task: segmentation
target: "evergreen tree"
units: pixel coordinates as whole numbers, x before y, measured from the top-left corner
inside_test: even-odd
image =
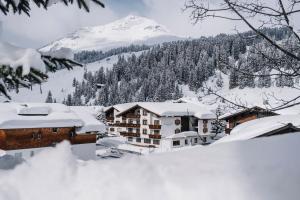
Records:
[[[53,100],[51,91],[49,90],[47,97],[45,102],[48,103],[53,103],[54,101]]]

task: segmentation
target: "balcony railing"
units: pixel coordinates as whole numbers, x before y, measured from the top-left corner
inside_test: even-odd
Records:
[[[149,138],[156,139],[161,139],[161,135],[153,134],[149,134]]]
[[[113,121],[114,119],[114,117],[106,117],[106,120],[109,121]]]
[[[152,129],[161,129],[161,125],[149,125],[149,128]]]
[[[120,132],[120,135],[126,137],[140,137],[140,133],[126,132]]]
[[[111,126],[119,127],[123,127],[136,128],[140,128],[140,124],[136,124],[122,123],[116,123]]]
[[[139,114],[130,113],[126,115],[126,118],[140,118],[140,114]]]

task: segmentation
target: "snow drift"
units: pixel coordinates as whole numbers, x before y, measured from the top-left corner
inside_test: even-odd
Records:
[[[37,155],[27,162],[17,166],[14,170],[0,171],[0,200],[45,200],[62,199],[67,200],[114,199],[118,200],[123,199],[161,199],[168,200],[197,199],[217,200],[221,199],[240,200],[267,200],[298,199],[300,195],[299,189],[300,185],[300,159],[296,154],[300,149],[300,135],[284,135],[279,137],[265,138],[248,141],[216,145],[209,147],[197,147],[188,150],[177,152],[151,155],[146,157],[126,157],[122,159],[81,162],[75,160],[70,151],[70,146],[66,143],[59,145],[56,149],[46,150]]]

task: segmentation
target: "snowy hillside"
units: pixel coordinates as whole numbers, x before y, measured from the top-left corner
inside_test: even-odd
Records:
[[[265,108],[273,108],[282,104],[282,100],[289,100],[299,96],[299,90],[295,88],[285,87],[276,87],[275,81],[276,80],[272,79],[270,87],[266,88],[257,88],[259,87],[252,88],[248,87],[241,89],[239,88],[229,89],[229,76],[219,72],[217,72],[218,75],[213,76],[207,81],[205,83],[206,86],[211,88],[219,95],[225,98],[230,101],[247,107],[258,106]],[[200,103],[211,106],[213,110],[219,105],[224,106],[224,111],[228,111],[235,112],[231,105],[226,102],[222,102],[222,100],[215,95],[207,95],[207,93],[201,91],[201,88],[197,93],[190,91],[188,87],[184,85],[183,90],[183,95],[184,95],[182,99],[189,102]],[[278,113],[283,114],[300,114],[300,106],[296,106],[286,109],[277,111]],[[216,81],[221,79],[223,83],[222,87],[217,87]]]
[[[47,46],[42,48],[41,51],[53,51],[58,50],[63,47],[71,49],[75,51],[88,50],[107,50],[118,47],[131,45],[132,44],[153,44],[170,41],[177,40],[181,38],[173,34],[162,25],[159,24],[152,20],[142,17],[130,15],[129,16],[106,25],[92,27],[88,27],[82,28],[74,33],[68,36],[57,41],[53,42]]]
[[[103,66],[104,70],[113,68],[113,64],[117,62],[119,56],[111,56],[111,57],[89,64],[84,67],[76,67],[72,70],[63,69],[58,71],[54,73],[48,73],[49,77],[47,81],[41,84],[41,86],[37,84],[32,86],[32,90],[25,88],[20,88],[18,94],[13,90],[9,92],[11,96],[13,101],[22,102],[26,101],[27,102],[45,102],[49,90],[51,90],[53,96],[58,102],[62,102],[66,96],[74,91],[74,89],[72,86],[73,79],[79,80],[83,80],[83,75],[85,71],[92,72],[98,71]],[[0,96],[0,101],[8,100],[4,96]],[[130,55],[133,53],[125,53],[124,55],[125,57]],[[135,55],[138,55],[143,52],[139,52]]]
[[[274,137],[202,147],[199,146],[183,151],[138,157],[133,156],[115,160],[104,160],[81,162],[77,161],[72,155],[69,147],[66,143],[59,145],[54,149],[46,150],[11,171],[0,171],[0,199],[11,200],[52,200],[56,199],[73,200],[82,200],[99,199],[112,200],[129,199],[133,200],[138,199],[151,200],[155,199],[174,200],[193,199],[220,200],[226,199],[235,200],[267,200],[298,199],[300,195],[299,186],[300,175],[299,171],[300,165],[300,159],[295,153],[300,151],[300,134],[291,134]]]

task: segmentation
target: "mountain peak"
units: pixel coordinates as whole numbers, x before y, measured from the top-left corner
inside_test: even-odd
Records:
[[[55,51],[61,48],[69,48],[75,51],[88,50],[107,50],[123,46],[127,46],[133,44],[152,44],[164,42],[177,40],[182,39],[173,34],[164,26],[158,23],[153,20],[143,17],[135,15],[129,15],[125,17],[105,25],[89,27],[82,28],[73,33],[66,37],[57,41],[53,42],[49,45],[41,49],[41,51]]]

